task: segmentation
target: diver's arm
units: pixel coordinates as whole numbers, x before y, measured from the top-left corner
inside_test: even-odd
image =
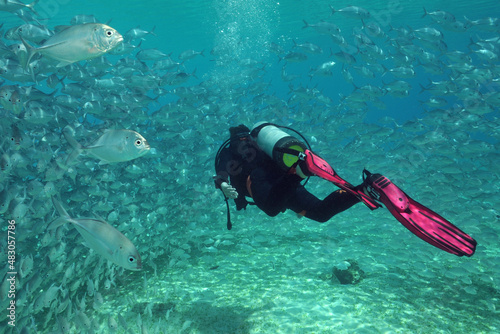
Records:
[[[215,185],[216,188],[222,190],[222,184],[225,183],[229,183],[229,174],[227,170],[226,170],[229,162],[231,159],[231,153],[228,148],[224,148],[220,154],[219,159],[216,163],[216,174],[213,178]]]

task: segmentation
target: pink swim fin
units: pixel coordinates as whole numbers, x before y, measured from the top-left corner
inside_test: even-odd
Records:
[[[368,189],[370,196],[383,203],[395,218],[403,225],[418,237],[432,245],[445,251],[458,256],[472,256],[475,251],[477,243],[474,239],[447,220],[433,211],[412,199],[388,179],[380,174],[372,174],[365,169],[363,172],[363,178]]]
[[[382,207],[377,201],[381,202],[400,223],[421,239],[438,248],[458,256],[473,256],[478,242],[447,220],[428,208],[422,205],[411,198],[389,180],[380,174],[373,174],[364,169],[363,174],[364,184],[370,196],[366,195],[360,187],[355,187],[341,178],[327,162],[309,150],[305,151],[300,159],[304,162],[308,173],[318,176],[355,195],[372,210]]]

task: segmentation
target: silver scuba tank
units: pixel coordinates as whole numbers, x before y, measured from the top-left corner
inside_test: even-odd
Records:
[[[258,122],[252,127],[251,134],[253,138],[257,143],[258,146],[269,156],[283,169],[287,171],[298,161],[298,157],[295,155],[283,152],[282,149],[290,149],[302,152],[304,152],[307,148],[305,144],[296,138],[290,135],[274,125],[267,122]],[[301,171],[299,165],[296,168],[296,174],[304,178],[306,177]]]

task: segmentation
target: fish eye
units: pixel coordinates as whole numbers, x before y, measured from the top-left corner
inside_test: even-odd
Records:
[[[135,144],[136,146],[140,146],[142,144],[142,140],[138,139],[136,139]]]
[[[107,36],[110,37],[113,35],[113,31],[111,30],[107,30],[106,33]]]
[[[129,256],[128,261],[130,263],[134,263],[136,261],[135,257],[131,256]]]

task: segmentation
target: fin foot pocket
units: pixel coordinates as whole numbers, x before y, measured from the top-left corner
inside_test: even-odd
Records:
[[[368,175],[364,180],[365,185],[369,194],[375,199],[380,201],[380,196],[382,192],[392,204],[399,212],[403,212],[409,209],[409,202],[408,198],[405,193],[388,179],[384,176],[380,174],[372,174],[366,170],[362,171]]]

